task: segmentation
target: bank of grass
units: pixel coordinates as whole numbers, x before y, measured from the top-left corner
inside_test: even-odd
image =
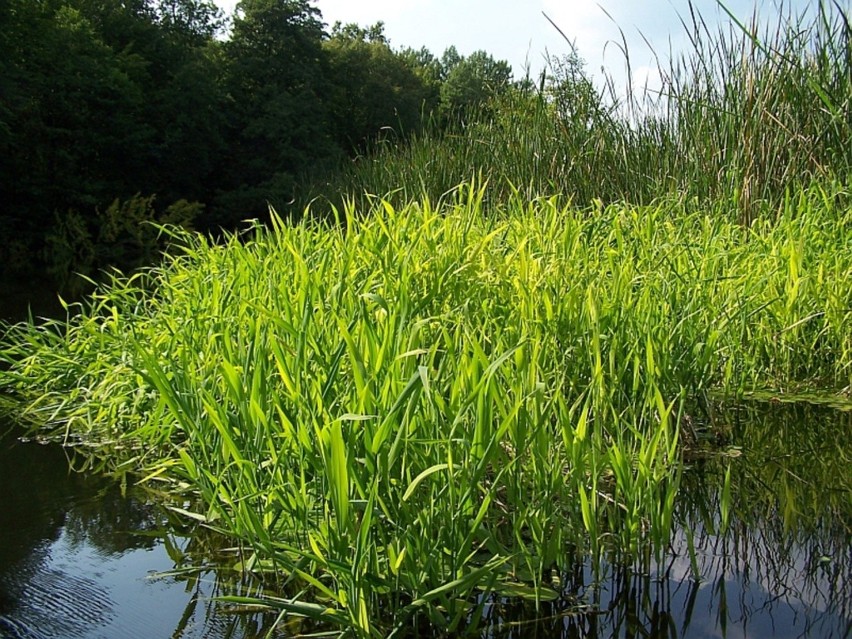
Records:
[[[488,205],[506,202],[518,191],[528,199],[559,192],[584,207],[594,200],[648,204],[667,194],[679,194],[712,207],[717,200],[735,203],[724,212],[746,224],[778,209],[788,191],[808,187],[813,181],[849,183],[852,167],[852,35],[849,12],[840,3],[820,1],[800,14],[785,2],[755,17],[734,16],[713,28],[692,6],[684,7],[683,24],[690,46],[667,62],[667,50],[659,53],[661,86],[653,91],[635,86],[632,74],[625,88],[611,80],[593,81],[574,54],[554,59],[542,79],[508,92],[478,113],[468,112],[450,129],[430,125],[404,143],[377,144],[374,155],[351,162],[330,179],[309,185],[303,198],[340,203],[342,197],[361,198],[364,193],[381,194],[397,192],[410,199],[426,193],[435,200],[477,171],[491,181]],[[625,43],[622,47],[628,75],[633,61]],[[607,60],[618,65],[618,56],[610,53]]]
[[[215,246],[200,236],[174,233],[184,248],[156,268],[102,287],[82,312],[68,321],[10,328],[3,344],[0,386],[44,434],[98,447],[118,470],[196,493],[204,506],[190,515],[234,538],[243,549],[240,568],[276,577],[281,597],[265,599],[284,613],[305,616],[357,636],[386,636],[430,628],[450,632],[469,625],[491,596],[549,600],[560,596],[552,579],[584,557],[630,563],[660,560],[666,552],[681,473],[682,422],[702,432],[701,397],[710,392],[734,397],[756,389],[849,392],[852,376],[852,219],[844,186],[792,192],[773,217],[747,227],[730,220],[731,200],[710,211],[678,199],[663,199],[649,206],[612,205],[578,209],[556,198],[516,199],[484,213],[488,186],[466,183],[436,207],[425,198],[396,204],[377,199],[370,210],[341,212],[339,223],[276,224]]]

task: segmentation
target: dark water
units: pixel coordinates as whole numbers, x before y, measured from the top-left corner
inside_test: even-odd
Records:
[[[852,636],[852,579],[849,573],[850,559],[848,546],[827,557],[816,554],[807,542],[791,543],[779,553],[774,546],[776,539],[764,539],[759,531],[738,531],[736,541],[728,542],[699,530],[695,536],[699,580],[694,579],[685,535],[679,532],[672,547],[679,555],[662,570],[651,574],[609,568],[609,576],[597,582],[587,567],[572,576],[567,591],[575,597],[573,611],[570,603],[552,607],[549,620],[518,622],[530,611],[502,605],[488,614],[494,626],[492,636],[504,638],[585,637],[721,638],[766,637],[794,639],[802,637],[839,638]],[[515,627],[507,632],[496,629],[507,622]]]
[[[37,276],[23,277],[0,279],[0,320],[8,322],[15,322],[25,320],[30,312],[34,318],[42,317],[65,318],[65,312],[60,303],[58,287],[53,283]],[[66,292],[65,299],[69,297]]]
[[[764,403],[724,411],[713,418],[723,442],[688,460],[676,515],[681,524],[672,541],[671,552],[662,565],[645,570],[605,568],[605,577],[596,580],[586,566],[563,578],[566,601],[551,605],[551,619],[517,624],[511,632],[493,632],[501,638],[549,637],[758,638],[852,638],[852,412],[810,405]],[[505,622],[531,616],[529,610],[495,605],[490,613],[495,629]],[[727,509],[727,527],[722,524],[721,488],[726,471],[730,477],[730,505]]]
[[[214,573],[208,571],[181,578],[157,578],[156,573],[175,568],[171,554],[189,551],[192,540],[169,530],[165,511],[145,499],[144,493],[124,493],[115,481],[69,470],[69,460],[61,446],[19,442],[9,435],[0,440],[0,637],[5,639],[94,638],[245,638],[263,636],[273,622],[268,616],[232,614],[210,599],[223,591]]]
[[[852,421],[852,413],[799,407],[761,408],[754,413],[730,417],[730,444],[690,462],[678,515],[692,533],[693,554],[685,527],[676,533],[668,560],[646,571],[607,568],[596,579],[587,565],[560,576],[564,598],[538,610],[508,602],[493,602],[484,608],[485,637],[642,637],[669,638],[852,637]],[[59,446],[24,443],[8,436],[0,441],[0,636],[4,639],[81,638],[246,638],[264,636],[275,624],[270,615],[234,613],[212,600],[212,596],[241,591],[230,576],[208,572],[157,578],[156,573],[173,569],[184,553],[192,554],[197,540],[172,528],[164,510],[133,489],[124,493],[115,481],[69,470],[68,453]],[[732,491],[727,530],[720,530],[719,481],[729,467]],[[197,552],[193,561],[205,561]]]

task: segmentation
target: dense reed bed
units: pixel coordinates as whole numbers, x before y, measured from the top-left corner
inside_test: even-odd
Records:
[[[183,248],[155,269],[103,286],[81,313],[63,322],[10,327],[3,343],[0,388],[16,397],[43,434],[98,447],[116,469],[197,494],[202,506],[187,514],[231,536],[242,550],[239,568],[278,577],[279,594],[265,603],[363,637],[468,626],[491,597],[517,597],[539,602],[559,598],[558,574],[584,557],[626,563],[659,561],[667,547],[682,469],[683,439],[711,428],[700,411],[704,394],[809,388],[848,392],[852,377],[852,225],[846,192],[814,188],[787,197],[774,219],[745,227],[729,220],[733,200],[705,212],[676,198],[641,207],[616,205],[578,210],[557,198],[521,199],[484,213],[487,187],[468,183],[435,207],[425,198],[400,205],[377,199],[369,211],[345,211],[334,225],[314,221],[260,228],[216,246],[197,235],[175,234]]]
[[[728,213],[746,223],[777,211],[787,192],[821,181],[849,182],[852,151],[852,32],[848,10],[839,3],[818,2],[800,16],[783,4],[751,19],[733,18],[714,28],[691,6],[682,19],[691,47],[669,60],[668,51],[659,51],[661,86],[652,90],[633,85],[630,53],[623,44],[629,87],[617,86],[611,78],[600,83],[588,77],[576,52],[553,60],[544,77],[506,95],[479,114],[470,113],[448,132],[431,126],[405,144],[378,144],[376,158],[365,158],[350,164],[333,179],[311,185],[306,195],[340,203],[342,194],[352,197],[401,191],[408,199],[427,192],[434,200],[477,171],[491,180],[491,200],[505,203],[517,191],[529,199],[559,192],[584,206],[593,200],[648,204],[665,194],[676,193],[712,205],[718,198],[735,204]]]

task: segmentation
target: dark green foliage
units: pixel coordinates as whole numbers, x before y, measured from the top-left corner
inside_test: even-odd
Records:
[[[222,148],[221,136],[217,131],[221,96],[216,86],[212,43],[199,46],[205,32],[197,16],[179,26],[180,10],[188,11],[196,4],[188,1],[176,4],[169,20],[162,20],[147,2],[70,0],[39,3],[12,0],[2,15],[5,50],[2,72],[3,97],[0,118],[0,199],[4,202],[2,258],[4,273],[64,265],[70,255],[78,256],[70,269],[89,270],[71,229],[88,229],[100,219],[96,211],[117,198],[131,198],[136,193],[156,194],[164,206],[181,199],[202,199],[216,153]],[[137,262],[133,255],[109,263],[125,265]],[[96,251],[116,254],[119,247],[98,247]],[[67,237],[72,244],[59,248],[56,238]]]
[[[334,26],[331,38],[323,45],[329,57],[334,82],[333,97],[329,100],[336,138],[340,147],[364,150],[364,145],[384,129],[391,129],[399,134],[418,130],[424,115],[437,107],[437,92],[425,73],[426,65],[414,55],[393,51],[384,35],[381,22],[367,29],[351,24],[343,26],[338,23]]]
[[[126,266],[138,263],[136,252],[113,239],[98,229],[113,201],[145,200],[152,220],[160,219],[171,202],[197,202],[204,215],[194,220],[200,229],[215,232],[240,225],[246,218],[265,217],[269,203],[281,210],[289,209],[306,176],[320,177],[336,168],[344,158],[364,154],[378,137],[394,143],[419,130],[433,112],[470,116],[509,84],[509,67],[481,52],[464,59],[451,49],[439,60],[427,50],[392,50],[380,23],[368,28],[346,24],[326,33],[318,10],[309,0],[244,0],[227,23],[213,0],[10,0],[0,7],[0,200],[5,207],[0,222],[0,272],[17,277],[29,270],[88,273],[107,264]],[[233,25],[228,38],[218,39],[229,21]]]
[[[173,33],[179,38],[191,39],[196,44],[203,45],[224,29],[225,23],[222,12],[212,0],[158,0],[157,12],[160,18],[160,23],[169,31]]]
[[[53,12],[43,10],[44,5],[14,0],[11,14],[16,23],[11,25],[20,36],[11,44],[6,77],[10,85],[6,127],[11,132],[0,150],[2,166],[2,199],[7,208],[6,221],[13,238],[35,238],[39,228],[54,211],[69,208],[90,208],[105,197],[122,192],[121,173],[143,169],[145,158],[134,152],[145,148],[152,132],[137,115],[143,102],[143,93],[136,80],[144,62],[130,51],[114,52],[97,33],[94,22],[77,9],[66,5]]]
[[[445,52],[443,62],[445,78],[440,90],[442,111],[446,115],[455,115],[468,116],[488,103],[508,91],[511,85],[512,72],[509,63],[496,60],[485,51],[476,51],[466,58],[459,56],[456,49],[452,47]]]
[[[190,229],[203,210],[203,205],[182,200],[173,203],[160,213],[154,206],[155,196],[144,197],[138,194],[124,201],[114,200],[108,207],[95,209],[95,215],[85,215],[73,209],[57,216],[46,237],[45,263],[48,271],[55,281],[73,292],[86,285],[79,275],[89,278],[96,276],[98,271],[113,267],[129,271],[155,262],[166,245],[159,225],[168,224]]]
[[[401,49],[398,54],[417,75],[420,79],[427,94],[426,103],[429,107],[428,111],[437,106],[440,99],[440,89],[443,78],[443,67],[439,59],[424,47],[418,50],[407,48]]]
[[[280,206],[292,189],[296,174],[333,155],[334,149],[329,131],[329,115],[322,97],[329,89],[327,64],[322,51],[323,30],[318,10],[305,0],[243,0],[238,6],[231,39],[224,46],[225,80],[231,102],[226,132],[227,140],[226,160],[222,167],[220,188],[223,192],[218,201],[219,215],[215,222],[221,224],[233,224],[246,217],[257,217],[265,212],[267,201]]]

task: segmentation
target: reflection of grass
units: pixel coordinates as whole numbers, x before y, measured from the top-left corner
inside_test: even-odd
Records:
[[[186,248],[160,268],[99,290],[90,308],[68,324],[13,328],[2,353],[13,369],[0,375],[1,386],[21,398],[28,416],[60,435],[105,445],[116,467],[191,486],[206,504],[195,517],[239,540],[248,549],[241,568],[277,575],[291,598],[266,600],[282,611],[335,623],[364,636],[405,628],[412,619],[450,630],[468,619],[477,593],[484,591],[541,602],[554,596],[544,579],[551,567],[566,568],[584,554],[622,561],[662,555],[667,546],[680,478],[677,424],[684,400],[718,388],[732,395],[749,388],[814,383],[839,388],[850,382],[852,229],[832,193],[816,189],[791,196],[797,213],[745,229],[713,211],[697,212],[677,200],[642,208],[611,206],[578,212],[554,199],[512,203],[486,217],[482,211],[486,188],[467,185],[437,211],[425,200],[397,208],[379,201],[369,215],[332,227],[306,222],[211,246],[200,237],[181,236]]]
[[[848,471],[852,457],[850,413],[807,403],[771,402],[742,402],[733,407],[717,407],[716,420],[729,424],[731,442],[743,453],[736,457],[709,454],[694,463],[694,468],[685,473],[675,517],[684,523],[687,531],[695,530],[701,565],[693,568],[702,578],[729,567],[737,572],[755,571],[769,593],[794,593],[804,601],[825,599],[825,603],[812,604],[848,617],[852,607],[846,584],[852,574],[849,540],[852,533],[852,475]],[[677,544],[689,551],[689,533]]]
[[[732,423],[732,440],[744,450],[738,458],[710,457],[684,476],[676,517],[685,523],[685,531],[695,531],[697,562],[693,569],[697,576],[715,581],[710,606],[723,606],[726,588],[750,587],[759,592],[759,598],[740,597],[740,618],[732,618],[733,624],[757,623],[756,615],[783,615],[786,605],[793,612],[798,635],[844,636],[852,609],[850,537],[852,533],[852,476],[849,471],[852,454],[850,414],[805,404],[746,404],[721,411],[718,417]],[[674,551],[689,553],[691,532],[674,535]],[[727,530],[718,515],[725,499],[729,500]],[[722,477],[730,477],[730,492],[726,499],[719,489]]]
[[[743,456],[731,464],[734,501],[732,506],[740,520],[746,521],[775,512],[787,533],[812,536],[827,529],[844,530],[846,535],[852,534],[852,453],[852,413],[807,404],[771,404],[742,405],[731,418],[734,423],[732,437],[743,449]]]

